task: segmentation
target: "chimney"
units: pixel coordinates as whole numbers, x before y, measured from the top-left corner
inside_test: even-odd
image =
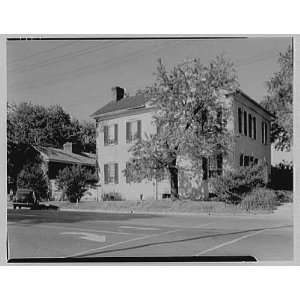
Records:
[[[65,152],[72,153],[73,152],[72,149],[72,143],[70,142],[68,142],[63,145],[63,149]]]
[[[116,101],[117,102],[124,98],[125,91],[126,90],[118,86],[111,88],[112,92],[112,97],[113,101]]]

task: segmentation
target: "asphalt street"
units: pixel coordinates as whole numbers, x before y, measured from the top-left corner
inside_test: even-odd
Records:
[[[158,215],[129,213],[125,214],[113,213],[35,210],[24,209],[20,210],[8,210],[8,255],[10,259],[27,258],[60,258],[139,257],[233,256],[252,256],[259,261],[289,261],[293,259],[293,238],[292,211],[291,207],[286,207],[281,211],[268,215],[225,216],[191,215]]]

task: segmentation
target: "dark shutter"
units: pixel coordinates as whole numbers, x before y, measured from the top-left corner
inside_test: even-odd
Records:
[[[130,122],[126,122],[126,141],[127,143],[131,141],[131,124]]]
[[[238,108],[238,127],[239,133],[242,133],[242,112],[241,108]]]
[[[240,154],[240,166],[243,166],[244,164],[244,158],[243,154]]]
[[[137,139],[140,140],[141,140],[141,120],[138,120],[137,123]]]
[[[253,117],[253,138],[256,139],[256,119],[257,118]]]
[[[261,122],[261,140],[264,145],[264,122]]]
[[[250,113],[248,116],[248,125],[249,131],[248,129],[249,133],[249,137],[252,138],[252,117]]]
[[[114,181],[115,179],[115,184],[118,184],[119,183],[118,172],[118,165],[119,164],[115,163],[115,175],[114,173],[115,176]]]
[[[108,184],[108,165],[106,164],[104,164],[104,183],[107,184]]]
[[[107,145],[108,143],[108,126],[105,125],[104,128],[104,145]]]
[[[244,156],[244,166],[247,166],[245,167],[249,166],[249,156]]]
[[[202,157],[202,166],[203,176],[203,180],[207,180],[208,176],[208,161],[206,157]]]
[[[115,124],[114,127],[114,143],[117,144],[118,142],[118,124]]]
[[[247,123],[247,113],[248,112],[244,111],[244,133],[247,137],[247,128],[248,124]]]
[[[217,157],[217,174],[219,175],[223,174],[222,173],[223,159],[222,154],[218,154]]]
[[[268,142],[268,138],[267,140],[268,136],[267,127],[267,123],[265,123],[265,144],[269,143]]]

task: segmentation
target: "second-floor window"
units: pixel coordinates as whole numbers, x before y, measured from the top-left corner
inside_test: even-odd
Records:
[[[261,127],[262,131],[261,134],[262,140],[262,144],[265,144],[266,146],[267,142],[268,135],[267,130],[267,123],[263,121],[262,120]]]
[[[104,128],[104,145],[118,144],[118,124],[114,124],[112,125],[105,125]]]
[[[138,139],[139,141],[141,138],[141,121],[139,120],[136,121],[126,122],[126,142],[129,143],[133,141]]]

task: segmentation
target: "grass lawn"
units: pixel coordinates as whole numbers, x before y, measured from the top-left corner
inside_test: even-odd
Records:
[[[78,204],[65,201],[51,201],[50,203],[58,206],[61,208],[65,208],[94,210],[102,210],[122,212],[128,212],[132,211],[137,212],[163,212],[194,213],[217,214],[238,214],[261,213],[271,213],[273,210],[257,210],[248,212],[240,206],[217,201],[200,201],[182,200],[174,201],[167,199],[162,200],[158,200],[130,201],[83,201]]]

